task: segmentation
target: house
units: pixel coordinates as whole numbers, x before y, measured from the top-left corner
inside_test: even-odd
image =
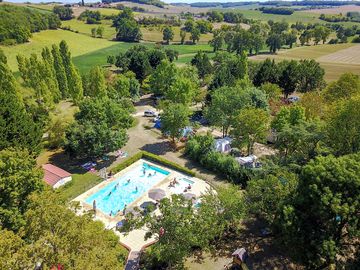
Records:
[[[44,181],[55,189],[63,185],[72,180],[72,175],[68,172],[58,167],[51,164],[46,164],[42,166],[42,167],[44,171]]]
[[[215,150],[222,153],[226,153],[231,151],[231,145],[232,139],[229,137],[223,137],[225,138],[216,139],[215,142]]]

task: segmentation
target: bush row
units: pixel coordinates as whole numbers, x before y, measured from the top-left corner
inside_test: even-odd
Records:
[[[251,171],[243,167],[238,163],[234,157],[229,155],[225,155],[219,152],[215,151],[214,146],[214,139],[211,135],[207,135],[203,136],[196,135],[188,141],[186,145],[185,152],[191,159],[198,162],[206,168],[210,170],[218,173],[222,175],[232,182],[236,184],[240,184],[244,187],[249,179]]]
[[[186,174],[190,176],[195,176],[196,174],[192,171],[186,168],[159,156],[145,151],[141,151],[130,157],[123,162],[115,166],[112,170],[113,173],[116,173],[131,165],[132,164],[142,158],[157,163]]]

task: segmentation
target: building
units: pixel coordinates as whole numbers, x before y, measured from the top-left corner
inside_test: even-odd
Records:
[[[44,181],[55,189],[63,185],[72,180],[72,175],[68,172],[58,167],[51,164],[46,164],[42,166],[42,167],[44,171]]]

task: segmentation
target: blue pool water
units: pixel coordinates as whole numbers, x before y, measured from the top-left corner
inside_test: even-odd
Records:
[[[96,208],[109,216],[111,211],[114,214],[124,209],[125,205],[128,205],[144,194],[153,186],[165,179],[170,172],[163,170],[160,168],[144,163],[143,164],[133,168],[133,169],[109,184],[94,194],[86,198],[85,202],[92,205],[94,200],[96,201]],[[152,176],[148,176],[150,172]],[[129,178],[131,182],[127,182]],[[144,168],[145,170],[145,176],[144,173]]]

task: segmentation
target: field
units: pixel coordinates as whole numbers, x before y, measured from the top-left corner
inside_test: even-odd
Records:
[[[46,30],[34,34],[30,42],[13,46],[0,46],[0,47],[5,53],[8,58],[8,62],[10,67],[13,71],[17,71],[16,55],[21,54],[28,56],[34,53],[37,54],[41,53],[42,48],[49,46],[55,43],[59,43],[61,40],[65,40],[68,44],[71,51],[73,57],[81,55],[108,47],[115,43],[104,39],[93,38],[86,35],[77,34],[69,31],[61,30]]]
[[[336,80],[342,73],[351,72],[356,74],[360,74],[360,58],[357,52],[360,50],[360,45],[357,45],[349,43],[342,44],[330,45],[329,44],[313,46],[304,46],[286,50],[282,50],[276,55],[260,55],[249,58],[252,60],[263,60],[267,58],[271,58],[277,60],[287,60],[294,59],[298,60],[303,59],[314,59],[319,62],[321,66],[325,69],[325,80],[330,81]]]
[[[307,12],[318,14],[339,14],[341,13],[345,15],[347,12],[352,11],[356,11],[360,12],[360,6],[356,5],[343,5],[345,6],[340,6],[332,8],[316,9],[314,9],[306,11]]]
[[[84,54],[73,58],[74,63],[79,69],[81,73],[85,73],[89,71],[93,65],[106,65],[107,56],[112,55],[116,55],[120,52],[124,52],[131,47],[139,43],[127,43],[113,42],[111,46]],[[210,46],[206,44],[201,44],[197,45],[169,45],[164,48],[169,48],[179,51],[179,59],[175,62],[180,63],[185,63],[189,62],[198,50],[208,51],[212,50]],[[154,46],[154,43],[141,43],[141,44],[149,47]]]
[[[143,35],[143,39],[144,41],[155,42],[161,42],[163,39],[163,35],[162,33],[163,27],[159,26],[161,27],[143,27],[142,26],[141,31]],[[180,42],[180,27],[172,27],[172,28],[174,32],[174,38],[173,42],[178,43]],[[203,34],[201,35],[199,43],[208,43],[208,41],[212,39],[212,35],[213,34],[209,33],[207,34]],[[189,40],[190,36],[190,33],[186,33],[186,40]]]
[[[62,27],[70,27],[71,30],[77,31],[82,34],[84,34],[88,36],[91,36],[91,29],[94,28],[101,26],[105,29],[104,30],[103,38],[108,39],[110,40],[114,38],[116,34],[116,29],[113,27],[111,27],[113,21],[109,20],[103,20],[102,19],[101,24],[87,24],[83,21],[82,21],[75,19],[71,19],[73,20],[66,21],[62,21]]]

